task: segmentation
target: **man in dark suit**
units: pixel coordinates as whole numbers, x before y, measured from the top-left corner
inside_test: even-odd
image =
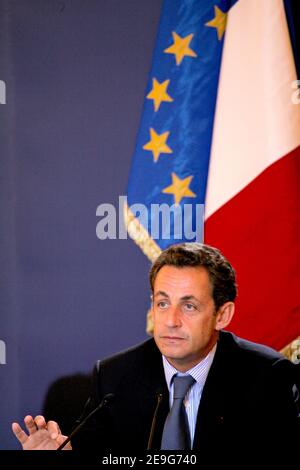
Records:
[[[72,441],[73,449],[100,451],[116,449],[136,450],[155,449],[170,449],[168,434],[171,428],[167,423],[170,418],[174,395],[174,377],[192,376],[192,383],[185,394],[183,409],[186,424],[187,448],[197,450],[203,458],[212,456],[219,452],[234,456],[236,447],[247,452],[262,452],[266,455],[277,453],[280,449],[291,454],[294,450],[299,429],[294,365],[275,351],[267,347],[249,342],[225,331],[233,316],[236,293],[235,273],[231,265],[217,249],[198,243],[172,245],[160,255],[150,270],[150,282],[152,293],[152,314],[154,329],[154,338],[105,360],[98,362],[94,370],[92,393],[85,410],[85,416],[96,407],[107,394],[113,394],[115,398],[89,420]],[[13,431],[25,449],[56,449],[63,439],[56,422],[46,423],[42,416],[34,418],[27,416],[25,422],[29,435],[24,432],[17,423],[13,423]]]

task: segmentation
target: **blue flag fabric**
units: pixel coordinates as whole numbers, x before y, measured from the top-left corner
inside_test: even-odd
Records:
[[[199,241],[203,240],[204,207],[214,115],[223,44],[228,10],[234,1],[224,0],[218,1],[206,0],[165,0],[163,4],[159,29],[151,70],[147,86],[143,112],[129,179],[125,217],[129,233],[140,246],[150,259],[154,259],[159,252],[170,244],[182,241]],[[158,210],[159,205],[166,210],[172,208],[171,218],[163,217],[163,210]]]

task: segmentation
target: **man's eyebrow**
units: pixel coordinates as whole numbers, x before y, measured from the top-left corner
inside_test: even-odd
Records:
[[[155,293],[153,297],[161,296],[169,298],[169,296],[166,292],[162,291],[159,291]]]
[[[199,299],[193,295],[188,295],[181,297],[180,301],[181,300],[182,301],[194,300],[199,303],[201,303]]]
[[[193,295],[186,295],[182,297],[181,296],[180,301],[182,301],[195,300],[196,302],[201,303],[199,299],[198,299]],[[164,297],[169,298],[169,296],[166,292],[162,291],[157,291],[153,297],[154,298],[160,296]]]

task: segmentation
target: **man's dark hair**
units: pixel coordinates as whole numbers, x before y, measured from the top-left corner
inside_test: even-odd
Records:
[[[163,266],[173,266],[178,268],[191,267],[202,267],[206,269],[208,273],[212,287],[212,296],[217,311],[226,301],[234,301],[237,294],[237,290],[235,272],[229,261],[225,258],[219,250],[206,244],[196,243],[184,243],[170,246],[160,254],[151,267],[149,275],[150,283],[152,294],[154,290],[154,284],[157,274]]]

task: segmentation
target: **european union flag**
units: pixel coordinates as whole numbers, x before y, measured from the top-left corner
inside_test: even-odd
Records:
[[[227,12],[233,1],[194,0],[164,0],[151,72],[148,81],[142,117],[129,179],[125,217],[128,231],[151,261],[168,245],[182,241],[203,241],[204,207],[214,115],[224,35],[226,27]]]

